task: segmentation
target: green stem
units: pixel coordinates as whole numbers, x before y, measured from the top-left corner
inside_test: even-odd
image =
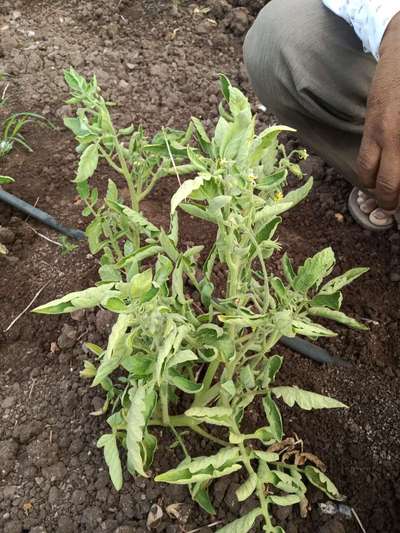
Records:
[[[168,176],[175,175],[177,170],[181,176],[190,173],[195,172],[196,168],[192,165],[186,164],[188,165],[181,165],[174,168],[165,170],[161,173],[158,172],[154,175],[149,184],[140,195],[140,201],[147,197],[152,190],[155,186],[158,181],[163,178]]]
[[[225,441],[214,436],[208,432],[204,430],[198,426],[194,425],[196,426],[190,426],[190,429],[195,432],[211,441],[216,443],[222,446],[227,447],[225,446],[230,446],[229,442]]]
[[[160,387],[160,398],[162,409],[162,424],[165,426],[169,426],[174,425],[176,424],[171,424],[171,420],[169,415],[168,406],[168,384],[166,383],[162,383]]]
[[[218,370],[220,363],[219,359],[217,358],[210,363],[207,369],[203,382],[203,388],[201,392],[197,394],[193,403],[193,407],[206,405],[204,401],[210,388],[213,381],[215,375]]]
[[[198,424],[188,417],[184,415],[180,415],[176,416],[169,416],[169,423],[165,424],[162,419],[157,419],[155,418],[149,421],[148,426],[160,426],[173,428],[180,427],[186,427],[197,433],[205,438],[222,446],[230,446],[229,442],[222,440],[199,427],[201,423],[199,422]]]
[[[273,531],[273,527],[271,521],[268,508],[268,504],[265,497],[264,491],[264,487],[262,481],[258,477],[251,464],[245,445],[240,442],[239,446],[241,454],[241,457],[248,473],[251,477],[255,476],[257,480],[256,489],[258,498],[260,502],[261,507],[263,516],[267,527],[266,531],[268,532]],[[234,428],[239,432],[238,427]]]

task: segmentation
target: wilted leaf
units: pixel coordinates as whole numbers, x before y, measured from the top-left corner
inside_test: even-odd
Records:
[[[104,448],[104,455],[106,463],[109,469],[110,477],[116,490],[118,491],[122,488],[123,480],[121,463],[118,450],[116,438],[115,434],[104,434],[97,442],[97,448]]]
[[[200,175],[193,179],[185,180],[179,188],[171,198],[171,214],[173,214],[178,206],[180,204],[189,197],[192,192],[200,188],[203,184],[205,180],[210,179],[211,176]]]
[[[256,488],[257,482],[257,478],[256,474],[253,474],[249,476],[249,477],[236,491],[236,496],[239,502],[245,501],[247,499],[252,495]]]
[[[218,529],[216,533],[248,533],[252,528],[257,517],[262,514],[262,508],[256,508],[251,511],[247,514],[234,521],[220,529]]]
[[[341,501],[345,499],[338,491],[336,487],[325,474],[316,468],[309,465],[304,468],[304,473],[308,480],[315,486],[326,494],[331,498],[335,500]]]
[[[226,426],[229,427],[232,423],[233,412],[231,408],[219,407],[192,407],[185,412],[186,416],[214,425]]]
[[[332,320],[344,325],[360,331],[366,331],[369,329],[367,326],[360,323],[356,320],[347,316],[346,314],[339,311],[330,309],[323,307],[311,307],[308,312],[309,314]]]
[[[294,387],[286,386],[282,386],[280,387],[275,387],[271,388],[271,392],[277,397],[282,399],[289,407],[293,407],[296,404],[305,410],[328,408],[344,408],[348,406],[336,400],[319,394]]]
[[[295,290],[303,294],[307,293],[308,290],[315,286],[318,286],[322,281],[333,269],[335,262],[335,257],[332,249],[329,247],[317,253],[311,258],[306,259],[303,266],[299,268],[293,284]]]
[[[301,501],[301,497],[299,495],[295,494],[292,494],[284,496],[269,495],[268,498],[273,504],[281,506],[290,506],[300,502]]]
[[[347,285],[352,282],[365,273],[369,271],[369,268],[364,268],[355,268],[348,271],[342,275],[334,278],[324,285],[321,289],[320,294],[333,294],[340,290]]]
[[[207,480],[216,479],[228,475],[241,469],[241,465],[236,462],[239,460],[240,453],[238,448],[224,448],[215,455],[207,457],[199,457],[188,461],[184,461],[181,465],[155,477],[155,481],[177,484],[188,484],[209,481]]]
[[[78,169],[77,175],[74,181],[78,183],[89,180],[88,179],[92,176],[95,171],[97,167],[98,161],[98,144],[92,144],[87,146],[81,156],[79,164]]]
[[[269,424],[269,428],[274,437],[277,441],[281,441],[283,434],[283,429],[282,418],[279,410],[277,406],[269,394],[262,399],[265,414]]]

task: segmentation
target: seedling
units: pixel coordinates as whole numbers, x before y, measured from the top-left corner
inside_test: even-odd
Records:
[[[0,134],[0,158],[1,158],[8,154],[13,148],[16,143],[22,146],[31,153],[33,151],[22,134],[23,128],[29,123],[40,121],[47,125],[51,125],[45,118],[38,114],[34,113],[22,112],[24,113],[12,113],[4,122]]]
[[[193,118],[186,132],[162,129],[150,142],[141,128],[114,128],[107,104],[101,96],[94,77],[89,83],[71,69],[65,75],[72,94],[70,103],[79,105],[76,118],[64,120],[77,137],[80,161],[75,182],[85,206],[84,214],[93,218],[86,231],[92,253],[101,253],[98,285],[70,294],[36,309],[37,313],[56,314],[99,306],[115,313],[116,321],[105,348],[87,343],[95,358],[86,362],[81,375],[105,391],[105,402],[101,413],[107,413],[109,430],[96,443],[102,448],[113,484],[118,491],[123,481],[120,448],[127,449],[127,468],[132,475],[149,476],[158,442],[152,430],[156,425],[168,428],[182,450],[182,463],[154,478],[161,482],[187,485],[194,500],[209,513],[216,513],[208,493],[213,480],[241,471],[244,479],[236,494],[240,502],[256,494],[259,502],[252,511],[218,531],[247,533],[260,516],[266,533],[283,533],[283,529],[274,523],[271,506],[299,504],[303,510],[307,507],[307,482],[316,486],[334,500],[343,498],[323,471],[317,457],[304,453],[295,439],[285,437],[279,402],[304,409],[345,408],[340,401],[294,387],[275,384],[283,358],[275,352],[280,337],[302,335],[312,339],[337,335],[331,330],[313,321],[320,316],[360,330],[367,328],[341,312],[342,289],[367,270],[359,267],[326,282],[336,262],[331,247],[320,251],[296,269],[286,254],[282,257],[283,278],[268,269],[268,260],[280,247],[276,234],[283,213],[304,199],[313,185],[311,178],[299,188],[283,195],[291,163],[290,156],[279,152],[278,134],[290,128],[275,125],[257,135],[249,101],[224,77],[220,77],[224,103],[220,108],[220,118],[211,139],[198,119]],[[180,184],[171,201],[171,223],[168,231],[153,224],[142,213],[139,205],[160,179],[174,174]],[[193,246],[185,250],[180,246],[178,211],[216,226],[216,237],[202,262],[203,246]],[[192,457],[185,441],[188,429],[217,445],[219,450],[210,456]],[[100,199],[97,168],[100,161],[105,162],[121,179],[109,180],[107,194]],[[227,271],[225,287],[214,287],[215,270],[222,267]],[[262,411],[253,427],[247,422],[258,398]],[[129,192],[128,206],[122,201],[121,190],[125,185]],[[189,397],[191,406],[182,411]]]

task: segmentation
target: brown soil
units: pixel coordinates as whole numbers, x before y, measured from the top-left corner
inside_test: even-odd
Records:
[[[144,532],[150,505],[158,503],[164,510],[164,518],[156,531],[188,531],[215,521],[192,505],[184,488],[154,484],[153,480],[128,478],[120,494],[112,490],[101,454],[94,445],[105,421],[89,414],[102,404],[102,397],[78,378],[84,355],[83,341],[101,342],[107,332],[107,316],[102,312],[87,313],[77,322],[65,316],[46,318],[25,313],[9,331],[3,332],[41,288],[45,286],[36,303],[43,303],[69,291],[87,287],[95,280],[97,264],[83,243],[71,255],[61,256],[57,247],[34,233],[30,226],[55,240],[58,235],[2,204],[0,212],[0,225],[11,229],[9,256],[0,260],[0,390],[1,419],[0,454],[0,530],[7,533]],[[95,72],[107,96],[120,104],[113,113],[121,124],[142,122],[149,133],[163,125],[184,126],[193,113],[211,123],[215,117],[218,98],[217,74],[222,71],[251,95],[241,60],[242,35],[262,2],[234,1],[235,10],[224,0],[209,1],[212,11],[206,14],[194,10],[207,4],[181,2],[177,15],[168,1],[41,1],[3,0],[0,18],[0,69],[10,73],[9,109],[40,111],[56,123],[56,131],[32,125],[25,135],[33,149],[32,155],[18,148],[0,162],[0,174],[13,175],[17,182],[7,190],[50,212],[67,225],[84,228],[72,182],[76,160],[73,141],[59,118],[71,110],[63,103],[67,95],[62,79],[62,69],[71,64],[87,75]],[[287,354],[281,381],[332,395],[351,406],[348,411],[306,413],[295,410],[285,412],[287,434],[296,433],[304,439],[305,447],[326,461],[330,475],[359,516],[367,532],[399,532],[399,407],[400,355],[397,338],[400,316],[399,270],[400,234],[371,235],[353,224],[346,210],[347,183],[314,155],[304,164],[317,181],[310,198],[286,218],[279,237],[297,263],[326,245],[331,245],[337,253],[338,272],[357,265],[371,266],[371,271],[345,292],[345,311],[370,321],[370,332],[362,334],[340,328],[340,337],[323,343],[328,350],[352,363],[351,368],[326,368],[282,349]],[[326,499],[315,495],[309,518],[301,520],[296,509],[282,509],[277,512],[287,532],[360,532],[356,521],[321,514],[317,502]],[[227,521],[245,512],[249,504],[238,504],[234,497],[237,479],[217,482],[213,491],[219,520]],[[167,220],[168,200],[177,183],[164,181],[143,209],[157,224]],[[208,244],[211,235],[202,224],[185,220],[182,241]],[[165,515],[167,504],[184,502],[190,512],[186,524],[180,524]],[[166,447],[154,470],[176,465],[179,453]],[[258,126],[264,126],[272,118],[262,114]],[[294,148],[298,141],[292,136],[284,141]],[[199,453],[205,442],[192,443]],[[165,446],[171,437],[164,434]]]

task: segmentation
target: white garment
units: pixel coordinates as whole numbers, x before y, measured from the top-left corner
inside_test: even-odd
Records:
[[[393,16],[400,11],[400,0],[322,0],[325,5],[331,10],[352,25],[356,33],[362,41],[365,51],[370,52],[374,55],[376,59],[379,59],[379,48],[386,29]]]

